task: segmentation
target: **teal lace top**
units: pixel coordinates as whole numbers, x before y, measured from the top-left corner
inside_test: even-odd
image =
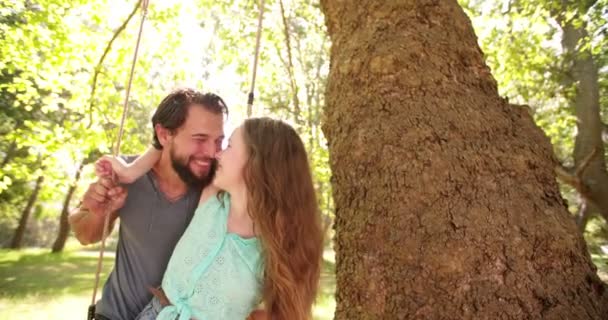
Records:
[[[163,278],[162,287],[172,305],[163,308],[158,315],[157,320],[187,320],[191,319],[202,320],[243,320],[259,305],[262,286],[262,270],[261,248],[256,238],[244,239],[235,234],[227,232],[227,221],[230,204],[230,196],[224,192],[219,199],[214,195],[197,208],[190,224],[174,249]]]

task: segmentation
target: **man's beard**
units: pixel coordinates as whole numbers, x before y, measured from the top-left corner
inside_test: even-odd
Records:
[[[196,188],[203,188],[209,185],[213,180],[217,167],[217,160],[212,158],[204,159],[210,161],[210,164],[208,173],[202,177],[197,177],[190,169],[188,165],[190,159],[179,158],[174,152],[173,148],[170,153],[170,157],[172,166],[182,181],[191,187]]]

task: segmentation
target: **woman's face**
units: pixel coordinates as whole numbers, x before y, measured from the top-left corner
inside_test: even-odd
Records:
[[[218,161],[218,165],[213,183],[217,187],[228,192],[237,190],[244,185],[244,180],[243,175],[244,167],[247,161],[247,152],[242,131],[242,126],[236,128],[229,139],[226,149],[216,154],[216,157]]]

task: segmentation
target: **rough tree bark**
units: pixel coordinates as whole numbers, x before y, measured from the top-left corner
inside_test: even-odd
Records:
[[[469,19],[455,0],[359,0],[356,5],[343,0],[321,0],[333,46],[323,129],[329,142],[336,212],[335,231],[337,286],[336,319],[606,319],[608,312],[608,291],[596,274],[582,238],[560,195],[553,170],[556,164],[549,141],[534,123],[525,108],[510,105],[498,95],[495,81],[485,64]]]

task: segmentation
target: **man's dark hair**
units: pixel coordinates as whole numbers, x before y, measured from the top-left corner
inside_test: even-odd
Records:
[[[179,89],[172,92],[166,97],[162,101],[157,108],[152,118],[153,132],[153,146],[159,150],[163,148],[158,139],[155,128],[156,124],[160,124],[163,127],[173,132],[184,124],[188,113],[189,108],[193,105],[199,105],[212,113],[228,115],[228,109],[222,98],[215,94],[211,93],[202,93],[193,89],[188,88],[184,89]]]

